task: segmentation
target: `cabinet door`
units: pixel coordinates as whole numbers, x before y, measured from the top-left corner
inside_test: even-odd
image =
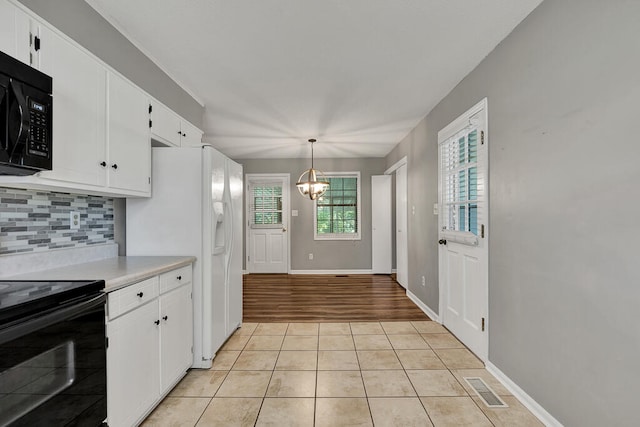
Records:
[[[114,73],[108,72],[108,151],[109,155],[108,166],[108,186],[115,189],[120,189],[149,194],[150,190],[150,172],[151,150],[148,122],[148,98],[142,91]]]
[[[181,146],[186,147],[198,146],[201,144],[202,140],[203,133],[199,129],[187,122],[181,121],[181,127],[182,135]]]
[[[106,69],[91,57],[44,26],[40,30],[43,38],[40,56],[40,70],[52,77],[54,106],[53,123],[53,171],[43,172],[41,177],[91,185],[105,185],[106,179],[105,166],[107,161],[105,147]]]
[[[151,118],[152,123],[151,132],[153,138],[174,146],[180,146],[181,140],[181,126],[179,117],[161,104],[155,102],[151,102],[152,107]]]
[[[191,284],[190,283],[161,296],[160,301],[161,333],[160,339],[161,379],[161,390],[166,391],[192,365],[193,318],[192,313]]]
[[[0,0],[0,51],[1,51],[25,63],[29,64],[29,19],[26,14],[6,0]]]
[[[107,324],[107,335],[109,339],[109,345],[107,349],[107,396],[108,424],[112,427],[128,427],[136,424],[139,419],[155,402],[160,397],[159,374],[159,341],[160,327],[154,323],[158,320],[158,305],[157,300],[136,309]]]

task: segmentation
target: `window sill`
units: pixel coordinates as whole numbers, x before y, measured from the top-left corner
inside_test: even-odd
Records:
[[[361,234],[353,235],[328,234],[323,235],[314,235],[314,240],[321,241],[357,241],[361,240]]]

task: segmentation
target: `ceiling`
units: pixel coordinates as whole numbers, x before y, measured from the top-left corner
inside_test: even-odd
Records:
[[[429,111],[543,0],[188,0],[85,0],[91,5],[185,89],[205,106],[204,128],[206,140],[232,158],[287,158],[310,157],[308,138],[317,138],[315,157],[382,157],[389,153]]]

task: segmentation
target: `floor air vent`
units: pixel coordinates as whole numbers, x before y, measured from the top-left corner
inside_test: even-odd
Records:
[[[508,407],[508,405],[500,399],[496,393],[479,377],[464,377],[465,381],[475,390],[478,395],[488,407]]]

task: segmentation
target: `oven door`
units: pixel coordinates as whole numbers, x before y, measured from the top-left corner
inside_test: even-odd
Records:
[[[88,300],[67,305],[45,315],[17,323],[0,330],[0,426],[61,426],[66,425],[99,426],[106,420],[106,370],[105,307],[106,295],[101,294]]]

